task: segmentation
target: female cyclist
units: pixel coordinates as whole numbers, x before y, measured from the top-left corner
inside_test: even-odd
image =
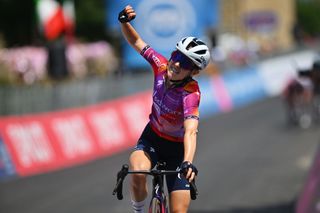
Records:
[[[180,168],[184,171],[184,175],[168,176],[166,180],[170,199],[170,210],[174,213],[180,213],[187,212],[189,206],[190,200],[189,184],[194,178],[197,173],[197,170],[193,163],[196,147],[197,128],[198,129],[200,93],[198,84],[192,77],[207,66],[210,56],[208,48],[202,41],[194,37],[187,37],[178,42],[176,46],[176,50],[172,52],[170,59],[168,60],[144,42],[140,36],[129,22],[135,18],[136,14],[132,7],[128,5],[119,14],[118,18],[121,23],[122,33],[129,44],[149,62],[152,67],[154,74],[154,82],[152,111],[149,117],[149,121],[144,130],[134,150],[130,156],[130,166],[132,170],[148,170],[154,167],[157,161],[166,161],[166,169],[173,170]],[[134,212],[143,212],[144,205],[147,195],[146,175],[133,175],[131,182],[131,195]]]

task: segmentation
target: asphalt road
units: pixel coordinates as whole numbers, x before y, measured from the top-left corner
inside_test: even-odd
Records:
[[[293,212],[294,203],[302,188],[311,162],[319,142],[320,136],[319,126],[306,130],[301,130],[286,126],[281,100],[277,98],[272,98],[232,112],[201,120],[197,154],[195,162],[200,172],[197,181],[199,196],[197,200],[192,202],[189,212],[198,213],[243,213],[247,212],[260,213],[286,213]],[[120,201],[111,195],[115,182],[115,175],[123,163],[127,162],[129,150],[119,154],[76,167],[41,175],[26,178],[16,179],[0,183],[0,213],[119,213],[130,212],[130,198],[126,183],[124,189],[124,200]]]

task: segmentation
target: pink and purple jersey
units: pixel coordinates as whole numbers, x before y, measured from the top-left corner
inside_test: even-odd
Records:
[[[199,119],[200,90],[197,82],[191,78],[183,83],[172,88],[166,88],[165,83],[165,77],[167,69],[168,60],[149,46],[147,46],[142,50],[141,55],[151,64],[154,74],[154,79],[153,98],[152,111],[149,117],[152,129],[160,136],[171,141],[183,142],[184,132],[184,120],[190,118],[195,119]]]

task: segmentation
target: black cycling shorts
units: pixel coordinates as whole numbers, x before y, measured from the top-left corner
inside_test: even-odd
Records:
[[[145,128],[142,134],[139,139],[137,144],[133,150],[142,150],[149,155],[151,160],[152,167],[153,169],[157,162],[165,162],[164,170],[177,170],[180,166],[183,160],[184,154],[184,147],[183,143],[171,141],[158,136],[151,127],[149,123]],[[190,186],[188,181],[181,173],[176,175],[167,175],[166,180],[168,191],[169,193],[176,190],[190,190]]]

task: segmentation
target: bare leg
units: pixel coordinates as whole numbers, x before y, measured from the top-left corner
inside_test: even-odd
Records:
[[[190,191],[188,190],[178,190],[170,193],[170,207],[171,213],[187,213],[190,203]]]
[[[134,174],[133,176],[132,174],[131,185],[131,195],[133,200],[137,202],[139,202],[145,200],[147,196],[147,186],[146,175],[140,174]],[[143,151],[141,150],[137,150],[132,153],[130,157],[130,166],[132,170],[147,170],[151,169],[151,162],[148,155]]]

